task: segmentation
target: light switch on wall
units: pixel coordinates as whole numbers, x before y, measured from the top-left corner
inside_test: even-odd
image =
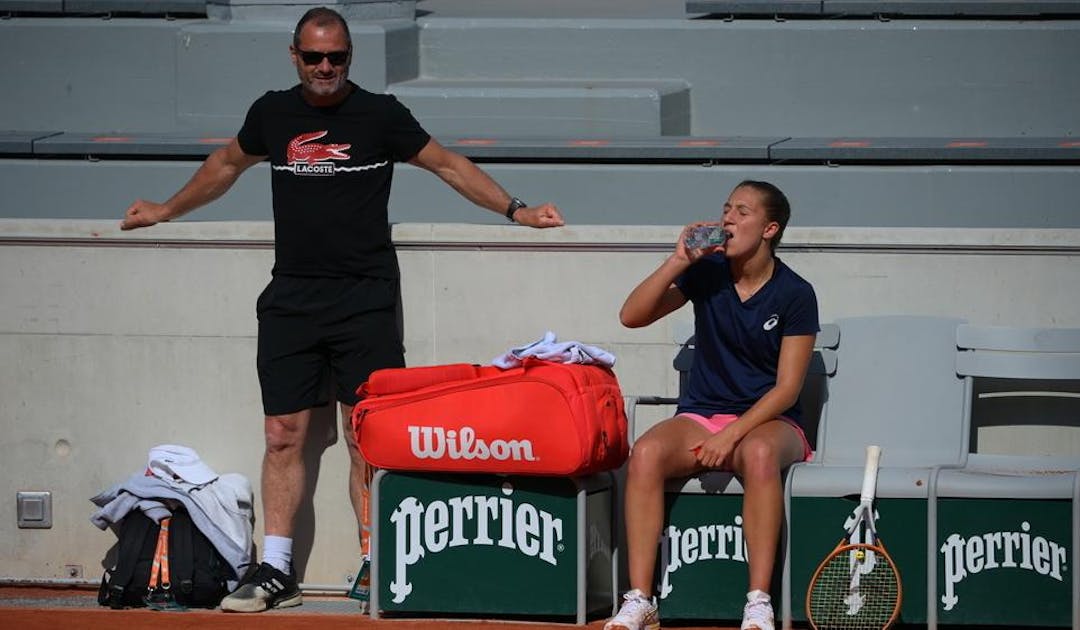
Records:
[[[17,519],[19,528],[52,528],[52,521],[51,492],[31,491],[17,491]]]

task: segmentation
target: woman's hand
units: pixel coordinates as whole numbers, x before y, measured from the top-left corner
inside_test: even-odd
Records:
[[[735,431],[729,425],[691,448],[700,464],[706,468],[720,468],[730,470],[734,467],[731,458],[739,439]]]

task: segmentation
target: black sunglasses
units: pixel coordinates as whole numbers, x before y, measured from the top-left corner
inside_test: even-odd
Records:
[[[332,66],[342,66],[347,62],[350,50],[325,52],[313,51],[307,51],[297,48],[296,51],[305,65],[320,65],[324,58],[328,60]]]

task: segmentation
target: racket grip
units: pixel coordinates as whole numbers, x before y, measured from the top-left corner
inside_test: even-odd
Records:
[[[863,501],[872,501],[875,495],[877,476],[879,466],[881,451],[880,446],[874,445],[870,445],[866,447],[866,459],[863,482],[860,499]]]
[[[370,492],[369,488],[366,484],[362,489],[361,494],[361,522],[359,523],[360,535],[360,549],[361,555],[365,558],[369,556],[370,550],[371,523],[370,500]]]

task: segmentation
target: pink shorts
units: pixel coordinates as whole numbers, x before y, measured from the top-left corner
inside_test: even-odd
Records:
[[[738,419],[739,416],[732,414],[717,414],[707,418],[699,414],[689,413],[684,412],[677,415],[692,419],[711,433],[717,433]],[[812,457],[813,452],[804,432],[799,424],[793,420],[784,416],[780,416],[779,419],[785,421],[795,429],[799,436],[803,444],[804,450],[803,461],[810,461]]]

